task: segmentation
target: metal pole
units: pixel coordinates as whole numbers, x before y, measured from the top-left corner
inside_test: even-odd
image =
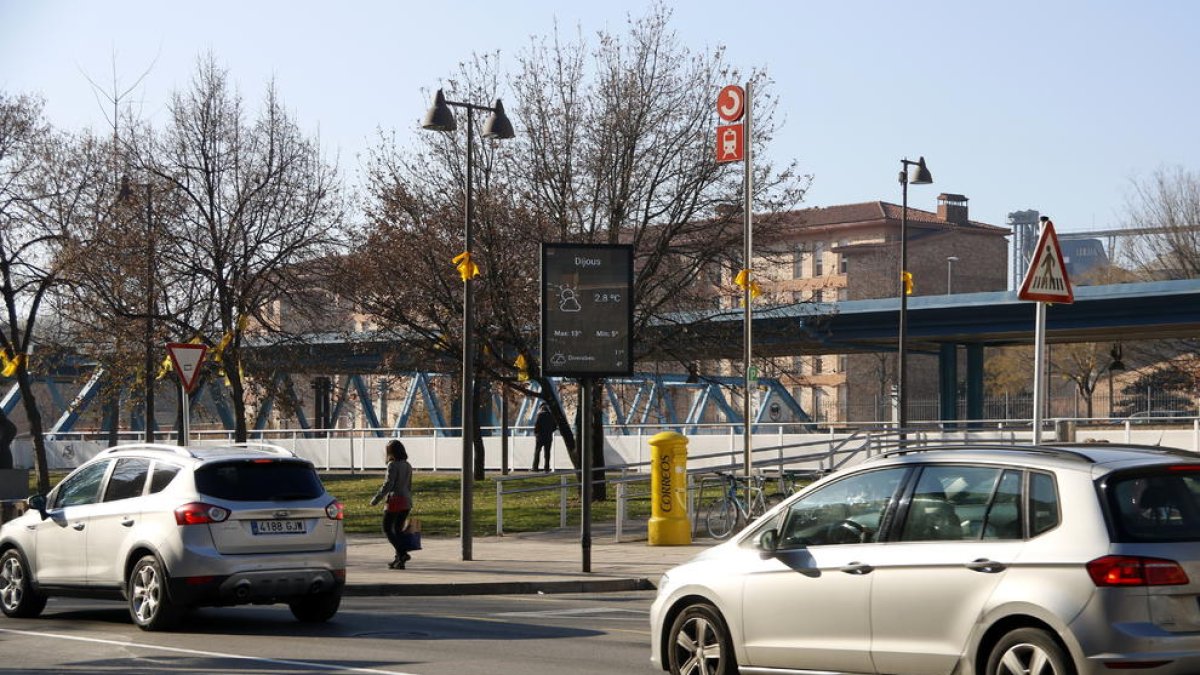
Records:
[[[580,382],[581,390],[581,432],[583,437],[581,446],[582,450],[581,463],[582,470],[581,493],[581,530],[582,572],[591,573],[591,550],[592,546],[591,527],[591,506],[593,487],[592,464],[593,441],[592,378],[582,378]]]
[[[897,355],[897,425],[901,441],[906,439],[905,429],[907,425],[907,372],[906,365],[907,315],[907,287],[906,283],[907,261],[907,204],[908,170],[907,164],[902,164],[902,170],[900,174],[900,182],[902,186],[902,214],[900,234],[900,300]]]
[[[751,473],[753,461],[752,456],[752,381],[751,377],[752,361],[752,298],[751,287],[754,276],[752,271],[752,234],[753,230],[752,183],[752,83],[748,81],[745,87],[744,160],[744,265],[747,272],[747,282],[743,291],[744,317],[744,382],[743,405],[744,414],[743,437],[743,454],[744,474],[748,477]],[[751,495],[747,494],[747,504]]]
[[[510,473],[509,449],[509,435],[510,431],[508,417],[508,393],[507,386],[501,383],[501,469],[502,475],[507,475]]]
[[[181,434],[178,445],[186,447],[190,441],[190,398],[187,389],[181,384],[182,423],[181,428]]]
[[[469,271],[464,282],[462,376],[461,407],[462,433],[461,495],[460,513],[461,521],[461,556],[464,561],[472,561],[473,481],[474,384],[473,309],[473,282]],[[473,109],[467,106],[467,117],[465,227],[464,247],[469,267],[473,240]]]
[[[1035,445],[1040,444],[1042,432],[1045,378],[1045,338],[1046,302],[1037,302],[1035,324],[1035,367],[1033,409],[1033,433],[1032,440]]]
[[[146,278],[146,309],[147,313],[145,330],[144,393],[145,441],[152,444],[155,440],[155,416],[154,385],[155,381],[153,337],[154,293],[154,277],[155,255],[153,231],[152,192],[152,185],[148,182],[145,186],[146,198],[147,259]]]

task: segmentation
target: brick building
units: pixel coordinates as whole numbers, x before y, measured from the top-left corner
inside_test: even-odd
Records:
[[[841,301],[897,297],[900,277],[899,248],[902,206],[874,200],[870,202],[800,210],[780,215],[783,224],[769,242],[760,242],[764,260],[755,262],[770,305],[812,301],[834,303]],[[914,278],[913,295],[936,295],[952,293],[1005,290],[1007,286],[1007,229],[968,219],[967,197],[955,194],[940,194],[936,212],[908,207],[908,267]],[[796,356],[786,376],[798,401],[817,421],[860,421],[890,419],[889,394],[896,376],[895,354],[828,354]],[[936,357],[909,354],[909,402],[925,400],[932,402],[929,413],[936,416]],[[925,410],[910,410],[911,419],[925,419]]]

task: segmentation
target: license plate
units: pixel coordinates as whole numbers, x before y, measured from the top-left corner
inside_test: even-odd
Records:
[[[306,530],[304,521],[300,520],[253,520],[251,524],[252,533],[256,535],[297,534],[304,534]]]

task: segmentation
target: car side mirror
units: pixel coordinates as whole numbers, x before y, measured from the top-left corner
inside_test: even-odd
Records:
[[[46,497],[40,494],[34,494],[27,499],[27,503],[30,508],[37,510],[43,521],[49,517],[46,509]]]
[[[774,557],[778,546],[779,538],[778,530],[770,529],[761,534],[758,541],[759,554],[761,558],[766,559]]]

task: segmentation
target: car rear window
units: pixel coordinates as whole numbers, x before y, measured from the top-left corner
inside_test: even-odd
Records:
[[[1114,527],[1120,541],[1157,542],[1200,541],[1200,474],[1196,465],[1186,465],[1182,467],[1169,467],[1158,469],[1151,473],[1144,472],[1112,478],[1106,486]]]
[[[322,495],[325,491],[314,468],[308,463],[289,460],[247,460],[216,463],[204,466],[195,472],[196,489],[202,494],[216,498],[234,501],[294,501],[314,499]]]

